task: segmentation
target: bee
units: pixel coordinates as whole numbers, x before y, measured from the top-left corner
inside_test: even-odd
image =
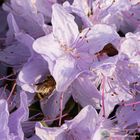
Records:
[[[53,76],[50,75],[48,76],[47,77],[43,82],[36,84],[36,92],[35,99],[37,100],[41,100],[45,98],[49,98],[56,86],[56,83],[53,77]]]
[[[94,54],[99,58],[101,58],[99,57],[105,54],[110,57],[114,56],[118,54],[118,50],[110,43],[106,44],[102,50]]]
[[[114,56],[118,54],[118,50],[110,43],[109,43],[105,45],[102,51],[108,55],[109,57]]]

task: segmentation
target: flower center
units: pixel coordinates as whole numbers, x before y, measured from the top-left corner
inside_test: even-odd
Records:
[[[80,54],[77,52],[76,48],[73,48],[69,47],[65,44],[64,44],[62,45],[61,46],[61,47],[65,53],[69,54],[76,58],[80,58]]]

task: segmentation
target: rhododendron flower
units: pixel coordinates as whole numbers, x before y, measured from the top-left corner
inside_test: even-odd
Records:
[[[9,29],[8,36],[8,43],[11,38],[10,38],[14,33],[15,38],[11,40],[15,40],[16,38],[16,44],[13,44],[13,45],[6,48],[0,52],[1,56],[0,57],[1,61],[2,61],[10,65],[19,66],[17,67],[22,66],[23,66],[21,70],[21,67],[20,68],[20,70],[18,78],[18,84],[26,91],[30,92],[34,92],[34,84],[38,83],[41,78],[49,74],[48,65],[46,61],[33,51],[32,47],[33,41],[34,43],[34,38],[20,30],[12,14],[9,14],[8,17],[9,25],[11,28]],[[9,52],[9,56],[5,56],[8,54]],[[29,73],[32,72],[32,74]]]
[[[118,127],[113,124],[113,121],[101,117],[92,106],[88,105],[89,106],[84,107],[75,118],[69,121],[66,121],[62,126],[58,128],[58,127],[53,128],[43,127],[41,123],[37,123],[36,126],[36,135],[43,140],[51,139],[56,140],[69,140],[73,139],[80,140],[95,140],[93,139],[102,140],[109,139],[109,138],[114,140],[121,137],[122,138],[126,137],[126,139],[128,135],[127,134],[120,131]]]
[[[23,132],[21,123],[28,119],[28,112],[27,101],[27,97],[25,93],[23,92],[21,92],[20,95],[20,105],[18,109],[14,112],[10,114],[9,114],[7,101],[3,99],[0,100],[0,109],[1,107],[0,112],[0,139],[5,140],[9,140],[24,139],[24,134]]]
[[[0,8],[0,15],[1,19],[0,30],[0,37],[4,37],[6,32],[7,22],[6,21],[7,13],[6,12],[1,9],[3,8]],[[1,43],[1,39],[0,41]]]
[[[77,78],[67,90],[63,93],[59,92],[55,90],[53,91],[52,95],[49,99],[45,99],[40,102],[41,106],[41,108],[44,114],[50,118],[54,119],[54,118],[60,114],[60,111],[64,109],[67,102],[70,97],[72,96],[75,102],[79,103],[82,107],[84,107],[89,104],[94,106],[94,107],[99,109],[100,107],[101,96],[99,92],[96,87],[95,88],[93,81],[92,83],[91,76],[94,80],[94,76],[88,73],[81,74],[81,76]],[[86,87],[83,86],[86,84]],[[62,103],[62,108],[61,105],[61,101]]]
[[[50,72],[56,81],[56,89],[60,91],[65,91],[78,75],[85,71],[89,71],[92,63],[97,60],[95,54],[101,50],[103,49],[104,45],[115,40],[118,40],[119,38],[118,34],[116,33],[114,29],[107,25],[103,24],[96,25],[91,28],[88,28],[79,33],[78,28],[75,22],[74,21],[74,17],[67,12],[63,7],[57,4],[54,4],[53,7],[52,19],[53,29],[53,33],[50,34],[44,37],[38,39],[34,42],[33,47],[36,52],[41,54],[47,61],[49,65],[49,68]]]
[[[91,26],[98,23],[105,23],[115,27],[117,31],[122,31],[120,32],[126,33],[130,31],[133,32],[138,28],[140,23],[139,18],[139,1],[121,0],[112,0],[108,1],[104,0],[98,0],[92,1],[88,0],[84,1],[79,1],[75,0],[72,5],[68,4],[68,2],[64,3],[65,8],[79,16],[83,22],[83,25],[87,26]]]
[[[19,67],[23,65],[26,62],[30,55],[30,51],[26,43],[19,42],[17,38],[18,38],[18,35],[17,35],[20,31],[18,27],[12,14],[9,14],[7,18],[9,27],[9,31],[7,33],[7,38],[6,36],[5,43],[6,47],[4,47],[4,48],[0,50],[0,61],[7,64],[8,65],[15,67]]]
[[[139,106],[140,102],[140,19],[140,0],[2,0],[0,3],[0,92],[0,140],[75,140],[121,140],[128,139],[130,140],[139,139],[140,134],[140,110]]]
[[[46,1],[44,0],[37,1],[35,0],[24,0],[26,1],[11,0],[9,4],[9,2],[4,3],[3,7],[5,11],[9,11],[8,12],[13,14],[18,25],[20,29],[24,31],[33,37],[36,38],[43,35],[49,31],[47,28],[48,28],[48,26],[45,22],[45,21],[50,22],[51,11],[51,7],[53,3],[52,3],[47,0]],[[44,15],[45,12],[45,17]]]
[[[139,117],[140,110],[139,106],[140,100],[140,96],[138,95],[136,96],[135,97],[135,98],[123,103],[118,109],[116,114],[117,116],[118,125],[119,125],[122,130],[126,130],[127,132],[127,130],[131,133],[136,131],[136,129],[139,133],[139,128],[138,130],[140,120]]]

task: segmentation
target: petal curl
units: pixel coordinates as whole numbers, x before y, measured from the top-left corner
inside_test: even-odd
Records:
[[[67,45],[69,45],[73,43],[78,35],[79,34],[78,27],[75,22],[74,19],[74,17],[65,10],[62,6],[58,4],[54,4],[52,7],[53,13],[52,11],[52,16],[53,32],[54,36],[61,42]]]

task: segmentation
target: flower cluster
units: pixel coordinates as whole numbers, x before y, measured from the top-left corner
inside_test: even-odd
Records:
[[[140,0],[9,0],[1,2],[0,11],[0,103],[0,140],[113,140],[136,139],[140,137],[140,73]]]

